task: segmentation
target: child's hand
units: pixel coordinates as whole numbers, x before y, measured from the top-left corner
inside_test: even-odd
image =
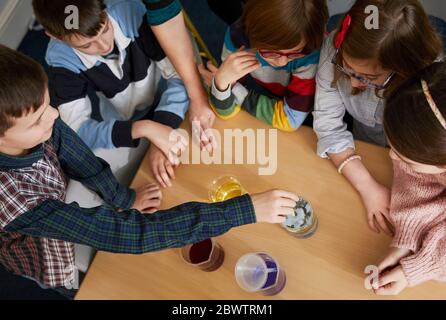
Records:
[[[154,127],[156,132],[151,141],[154,145],[160,149],[172,165],[176,166],[180,164],[180,159],[181,153],[185,151],[188,145],[188,140],[177,131],[167,126],[157,123],[155,123]]]
[[[293,193],[281,190],[273,190],[266,192],[252,195],[251,197],[254,207],[256,213],[257,221],[258,222],[279,223],[283,223],[288,215],[292,215],[297,202],[299,197]]]
[[[149,150],[149,160],[152,172],[157,181],[160,183],[163,188],[172,187],[171,180],[175,179],[174,167],[159,148],[152,144]]]
[[[362,200],[364,204],[367,211],[368,221],[369,226],[375,233],[380,233],[380,229],[390,236],[393,236],[393,230],[388,226],[391,226],[390,221],[389,215],[390,199],[390,190],[373,180],[367,188],[364,188],[365,192],[361,193]]]
[[[402,267],[399,265],[391,270],[380,275],[379,282],[379,289],[374,290],[375,294],[380,295],[397,295],[401,293],[401,292],[408,287],[408,282],[406,277],[404,274]]]
[[[157,184],[148,184],[139,188],[135,190],[136,192],[136,197],[132,209],[135,209],[141,212],[141,213],[150,214],[158,211],[161,204],[162,194],[160,189]]]
[[[203,64],[199,64],[198,67],[199,73],[200,73],[205,84],[207,88],[210,88],[212,83],[212,79],[213,79],[215,75],[218,70],[218,68],[211,63],[213,62],[208,61],[207,65],[205,67]]]
[[[205,149],[210,153],[217,148],[217,140],[212,130],[211,130],[215,120],[215,114],[209,106],[207,99],[205,107],[196,107],[191,103],[189,110],[189,118],[191,123],[192,131],[192,135],[193,141],[199,145],[201,150]]]
[[[244,48],[242,46],[241,50],[231,54],[223,63],[218,70],[215,75],[215,84],[218,90],[223,91],[227,90],[229,86],[233,84],[237,81],[245,76],[250,73],[261,67],[260,63],[256,57],[255,53],[247,51],[243,51]]]
[[[405,257],[411,254],[411,250],[407,249],[396,248],[392,248],[388,255],[387,255],[379,265],[378,268],[380,273],[387,269],[392,268],[399,264],[400,260]]]

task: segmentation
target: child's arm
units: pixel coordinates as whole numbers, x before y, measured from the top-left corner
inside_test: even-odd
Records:
[[[316,90],[314,110],[314,130],[318,138],[317,152],[320,157],[329,158],[329,154],[340,154],[349,150],[355,150],[355,145],[352,132],[348,131],[348,126],[344,121],[344,117],[346,110],[343,100],[337,86],[332,85],[335,78],[335,68],[331,61],[335,53],[335,49],[332,43],[333,39],[333,34],[324,40],[321,55],[316,77]],[[345,156],[341,162],[347,158]]]
[[[96,157],[88,146],[77,136],[75,132],[59,119],[55,123],[53,131],[52,143],[57,154],[62,168],[64,172],[69,178],[80,182],[90,189],[96,192],[103,198],[105,202],[117,208],[127,209],[131,207],[135,197],[135,192],[119,184],[115,178],[108,164],[100,158]]]
[[[412,287],[430,280],[446,281],[446,222],[443,221],[431,229],[424,238],[420,249],[414,254],[404,258],[400,262],[404,273],[410,287]]]
[[[151,215],[144,215],[136,210],[127,210],[119,212],[115,209],[105,206],[93,208],[80,208],[76,203],[66,204],[60,201],[48,200],[31,210],[23,214],[5,227],[7,232],[18,232],[29,236],[51,238],[91,246],[99,250],[117,253],[123,253],[140,254],[175,247],[179,247],[223,234],[233,227],[256,222],[254,208],[250,197],[246,195],[226,202],[213,204],[197,203],[187,203],[171,209],[160,211]]]
[[[430,280],[446,282],[446,222],[443,221],[427,232],[422,244],[420,250],[403,258],[391,269],[380,273],[378,285],[374,292],[379,295],[397,295],[403,291],[406,287],[413,287]]]
[[[198,138],[201,142],[203,146],[210,147],[209,141],[212,139],[212,135],[208,136],[205,130],[212,128],[215,120],[215,115],[209,107],[208,102],[207,95],[200,81],[200,77],[197,71],[195,55],[181,10],[181,5],[179,0],[169,0],[165,1],[159,0],[143,0],[147,8],[147,20],[160,43],[181,76],[187,88],[188,94],[190,98],[189,119],[191,122],[196,121],[200,123],[203,133]]]
[[[159,16],[163,14],[163,7],[166,3],[161,6],[155,5],[156,9],[152,9],[157,1],[146,0],[146,5],[149,9],[147,13],[148,20],[144,19],[139,30],[140,34],[139,43],[145,54],[155,65],[158,72],[160,72],[163,78],[166,82],[166,87],[162,93],[160,101],[155,111],[153,120],[160,123],[175,129],[179,127],[184,118],[189,106],[189,101],[187,92],[181,79],[163,49],[160,45],[158,40],[152,31],[148,22],[153,23],[164,22],[163,19],[158,22]],[[171,10],[168,11],[169,15],[176,12],[176,8],[181,8],[176,1],[171,1]],[[168,19],[168,15],[164,19]]]
[[[167,80],[167,87],[161,96],[161,100],[155,110],[153,121],[157,122],[170,127],[176,129],[180,126],[184,119],[189,107],[189,101],[187,93],[182,81],[180,79],[172,78]]]
[[[432,226],[443,220],[445,209],[445,204],[444,197],[440,190],[433,192],[432,187],[433,182],[422,176],[413,173],[405,163],[391,153],[393,160],[393,169],[394,173],[390,209],[390,218],[395,230],[395,234],[391,245],[392,247],[408,249],[413,252],[417,252],[425,235]]]
[[[33,208],[28,208],[26,201],[20,206],[12,208],[17,211],[12,216],[20,216],[12,221],[0,221],[2,227],[8,232],[16,232],[35,237],[58,239],[70,242],[88,245],[100,250],[121,253],[130,253],[137,254],[169,248],[182,246],[220,235],[235,227],[256,222],[283,223],[286,216],[292,214],[298,195],[282,190],[274,190],[250,196],[246,195],[222,202],[212,204],[204,203],[186,203],[171,209],[160,211],[152,215],[142,215],[136,210],[127,210],[119,212],[108,206],[102,206],[95,208],[80,208],[76,203],[68,204],[55,200],[48,200]],[[8,190],[8,200],[12,197],[14,201],[24,200],[18,190],[13,191],[11,186]]]
[[[103,198],[106,203],[116,208],[127,209],[131,207],[134,201],[135,196],[135,192],[119,184],[112,173],[108,164],[103,160],[95,156],[92,152],[73,131],[62,120],[56,120],[53,133],[52,143],[57,154],[62,168],[66,175],[70,178],[79,181],[87,187],[96,192]]]

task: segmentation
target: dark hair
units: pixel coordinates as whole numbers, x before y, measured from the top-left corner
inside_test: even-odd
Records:
[[[427,82],[430,92],[436,104],[442,115],[446,118],[446,62],[437,62],[420,72],[405,83],[388,99],[384,114],[384,128],[390,144],[403,156],[413,161],[429,165],[442,166],[446,166],[446,130],[441,124],[429,105],[422,88],[421,81],[423,79]]]
[[[59,39],[68,39],[74,35],[79,35],[90,38],[96,36],[100,31],[107,19],[107,13],[106,15],[104,0],[33,0],[33,6],[35,15],[37,19],[48,32]],[[65,26],[65,22],[68,16],[68,15],[65,11],[68,6],[74,6],[78,8],[79,12],[79,29],[67,29]]]
[[[244,27],[244,31],[250,42],[251,47],[263,49],[278,50],[290,49],[298,45],[303,40],[307,41],[303,52],[308,54],[320,48],[323,41],[329,16],[326,0],[248,0],[244,8],[244,12],[240,21]]]
[[[47,87],[47,76],[42,66],[30,58],[5,46],[0,45],[0,136],[3,136],[8,129],[13,126],[13,118],[19,118],[30,112],[35,112],[44,102],[45,94]]]
[[[338,57],[338,63],[342,63],[342,53],[357,59],[376,59],[383,68],[397,72],[384,92],[384,97],[388,97],[399,85],[418,71],[428,67],[442,52],[442,42],[439,36],[430,24],[427,14],[418,0],[358,0],[348,12],[352,20],[350,28],[340,49],[340,53]],[[367,29],[365,23],[368,16],[365,9],[371,5],[377,6],[379,13],[379,29]],[[335,68],[335,82],[340,76],[339,71]],[[335,35],[335,39],[340,30],[340,26]]]

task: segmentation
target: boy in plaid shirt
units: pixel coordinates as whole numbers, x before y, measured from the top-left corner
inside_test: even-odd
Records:
[[[94,155],[77,135],[58,118],[58,111],[49,105],[49,97],[47,87],[47,77],[41,66],[26,56],[0,45],[0,263],[9,271],[35,280],[46,287],[59,288],[70,285],[74,279],[74,243],[88,245],[102,251],[136,254],[182,246],[222,234],[234,227],[259,221],[275,223],[283,222],[285,216],[291,214],[297,198],[294,194],[277,190],[251,196],[247,195],[217,204],[188,203],[149,215],[144,215],[160,198],[160,191],[157,186],[150,184],[136,191],[124,187],[116,181],[107,163]],[[75,179],[100,195],[106,204],[93,208],[82,208],[76,203],[64,203],[68,179]]]

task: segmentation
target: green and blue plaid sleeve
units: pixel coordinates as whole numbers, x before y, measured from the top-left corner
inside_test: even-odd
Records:
[[[148,23],[153,26],[155,25],[159,25],[169,20],[178,15],[181,11],[181,5],[179,0],[142,0],[146,6],[147,10],[147,15]]]
[[[120,184],[114,176],[107,162],[100,158],[95,156],[93,152],[89,148],[72,129],[67,126],[62,120],[58,119],[55,123],[52,140],[57,155],[62,168],[66,175],[70,178],[80,182],[90,189],[98,193],[106,203],[117,208],[128,209],[132,206],[136,195],[134,191]]]
[[[181,247],[223,234],[235,227],[256,222],[255,211],[249,194],[224,202],[211,204],[194,202],[186,203],[171,209],[163,210],[151,215],[144,215],[135,210],[130,210],[119,212],[107,206],[86,209],[74,204],[68,204],[58,201],[46,201],[34,209],[22,215],[7,226],[5,230],[9,232],[16,232],[35,237],[43,237],[91,246],[99,250],[116,253],[141,254],[170,248]]]

